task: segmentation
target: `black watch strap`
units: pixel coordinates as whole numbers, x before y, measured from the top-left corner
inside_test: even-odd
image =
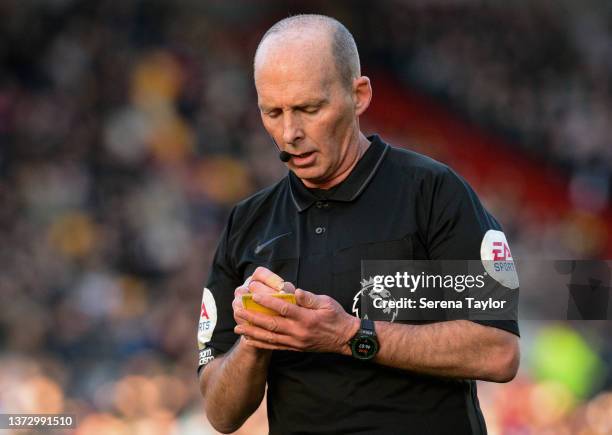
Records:
[[[373,320],[367,319],[363,318],[365,319],[361,319],[360,329],[359,333],[360,333],[364,335],[369,335],[375,337],[376,337],[374,322]]]

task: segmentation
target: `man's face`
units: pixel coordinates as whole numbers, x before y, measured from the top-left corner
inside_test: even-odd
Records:
[[[258,102],[264,127],[273,138],[281,149],[295,156],[287,163],[290,169],[310,187],[320,186],[337,175],[356,130],[356,118],[355,107],[351,92],[340,80],[333,63],[329,48],[305,48],[289,44],[268,50],[260,57],[255,70],[255,80],[258,96]]]

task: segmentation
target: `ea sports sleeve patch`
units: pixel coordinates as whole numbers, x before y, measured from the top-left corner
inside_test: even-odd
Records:
[[[484,234],[481,244],[481,260],[486,271],[490,276],[502,285],[510,289],[515,289],[519,287],[519,282],[514,261],[505,235],[502,231],[490,229]]]
[[[215,299],[212,293],[208,288],[204,288],[200,310],[197,338],[199,353],[198,365],[201,366],[205,365],[214,359],[215,356],[212,348],[207,347],[207,344],[211,341],[217,321],[217,309]]]

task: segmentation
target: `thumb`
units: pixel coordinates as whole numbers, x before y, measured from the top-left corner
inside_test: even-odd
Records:
[[[296,301],[298,305],[307,308],[314,309],[319,308],[318,299],[316,294],[307,291],[302,289],[296,289],[295,292]]]
[[[283,288],[281,291],[281,292],[288,293],[295,293],[295,287],[291,282],[285,281],[283,284]]]

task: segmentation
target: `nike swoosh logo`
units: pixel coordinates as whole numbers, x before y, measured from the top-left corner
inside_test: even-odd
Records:
[[[288,232],[274,237],[263,243],[257,245],[254,252],[256,254],[258,254],[264,249],[275,241],[282,237],[289,235],[292,232]]]

